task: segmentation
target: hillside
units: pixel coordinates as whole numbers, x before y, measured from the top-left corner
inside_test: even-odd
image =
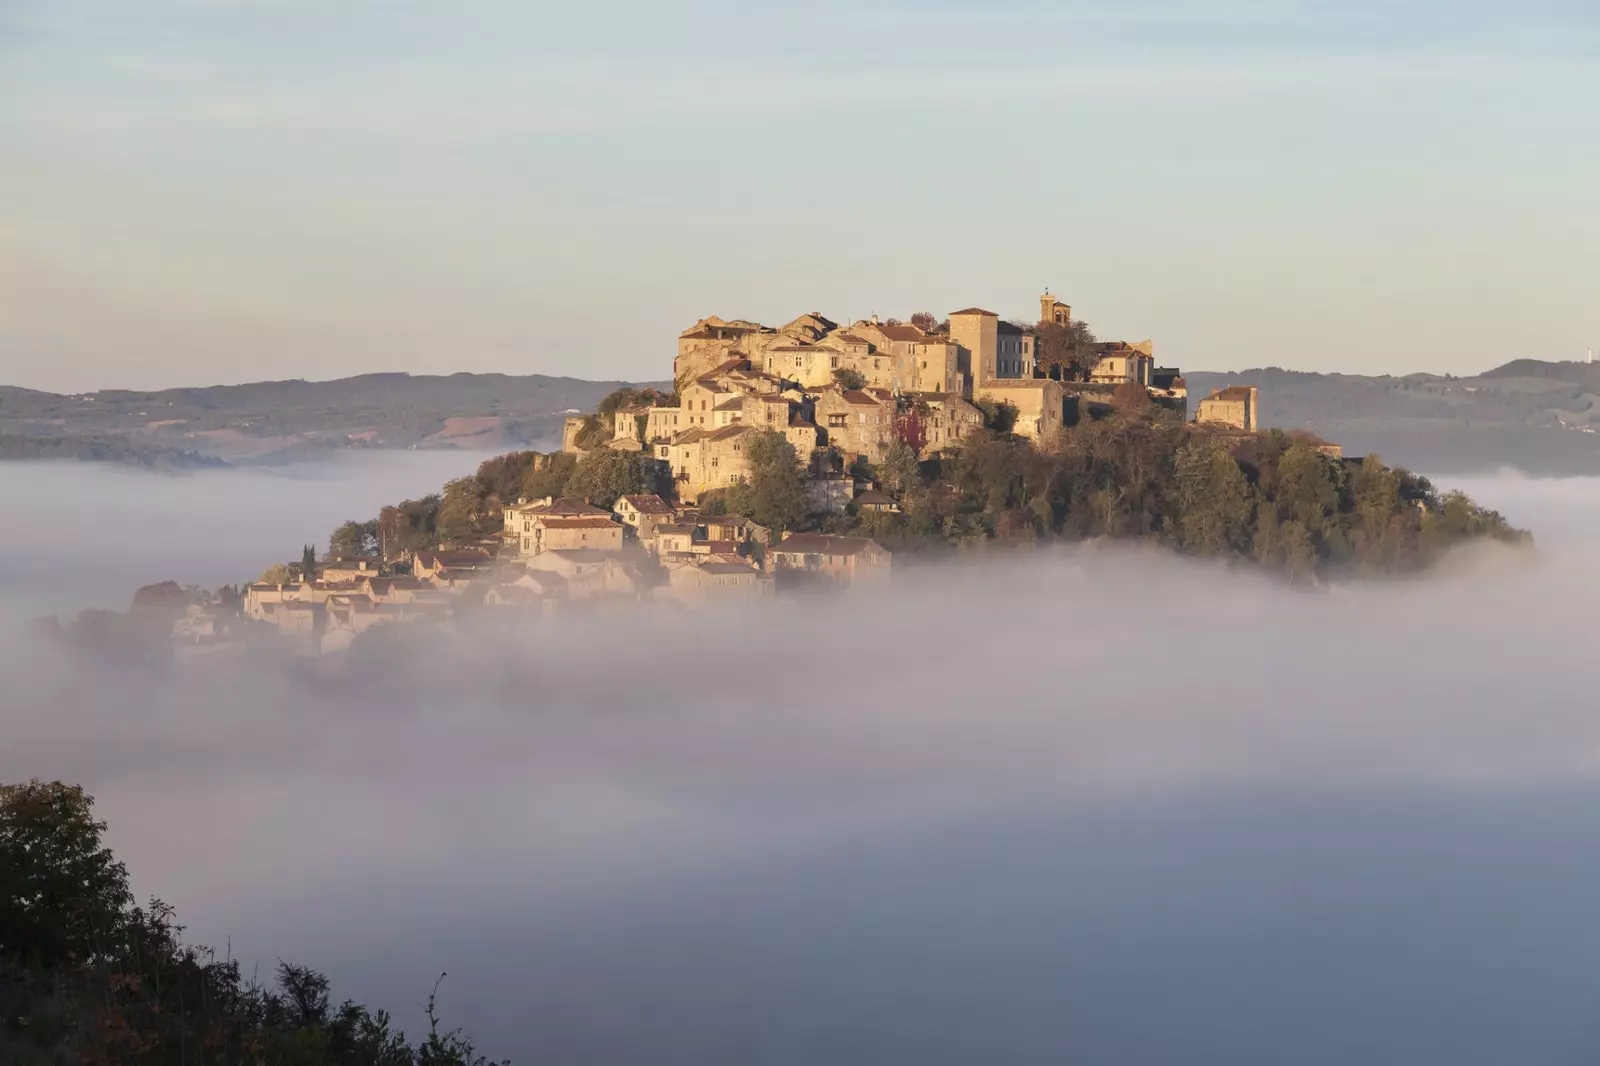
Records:
[[[1268,368],[1227,373],[1195,372],[1186,374],[1192,406],[1212,389],[1228,384],[1257,384],[1261,390],[1262,422],[1267,427],[1304,428],[1343,445],[1348,455],[1374,452],[1410,468],[1436,473],[1464,473],[1510,467],[1535,475],[1600,475],[1600,364],[1520,359],[1472,377],[1418,374],[1400,377],[1310,373]]]
[[[299,380],[151,391],[110,390],[67,396],[0,385],[0,437],[9,441],[4,458],[64,456],[150,464],[153,458],[185,453],[237,462],[273,462],[345,447],[503,449],[515,447],[548,447],[559,442],[562,420],[570,410],[587,410],[622,383],[536,375],[466,374],[427,377],[390,372],[321,382]]]

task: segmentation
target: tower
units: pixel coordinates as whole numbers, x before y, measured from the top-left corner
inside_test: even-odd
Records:
[[[1040,306],[1041,310],[1039,322],[1050,323],[1066,326],[1071,324],[1071,308],[1057,299],[1053,294],[1046,290],[1040,297]]]
[[[950,340],[967,351],[972,386],[976,388],[987,384],[996,377],[996,362],[998,347],[998,316],[993,312],[974,307],[952,313],[948,316],[950,324]]]

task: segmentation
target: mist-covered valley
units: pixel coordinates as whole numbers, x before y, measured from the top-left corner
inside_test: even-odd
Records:
[[[1158,552],[1088,547],[898,579],[891,594],[686,613],[630,610],[531,622],[443,641],[379,643],[341,663],[291,669],[235,663],[150,682],[8,634],[0,781],[59,777],[88,786],[140,893],[172,901],[191,936],[270,969],[279,957],[326,969],[341,993],[391,1009],[410,1031],[439,971],[446,1016],[516,1063],[894,1062],[1573,1063],[1600,1054],[1600,936],[1591,917],[1600,879],[1600,722],[1586,668],[1594,623],[1600,481],[1488,477],[1443,480],[1535,532],[1533,550],[1491,547],[1458,554],[1428,576],[1311,591]],[[467,471],[476,459],[416,454],[417,463],[286,482],[232,472],[173,479],[86,466],[0,468],[7,507],[4,615],[125,602],[137,583],[243,581],[349,518]]]

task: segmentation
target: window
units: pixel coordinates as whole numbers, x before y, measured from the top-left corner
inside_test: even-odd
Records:
[[[797,355],[794,363],[795,367],[801,367],[803,364],[803,356]]]
[[[831,359],[831,367],[837,369],[839,366],[839,357],[834,355]]]
[[[848,414],[830,414],[828,417],[828,425],[835,428],[840,427],[844,427],[847,423]]]
[[[719,463],[718,457],[713,456],[711,460],[711,466],[714,468],[718,467]]]

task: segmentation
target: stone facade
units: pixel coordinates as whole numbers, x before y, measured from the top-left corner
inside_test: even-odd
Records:
[[[1063,429],[1065,391],[1061,383],[1048,379],[1028,379],[1024,380],[991,382],[977,390],[975,399],[996,403],[1008,403],[1016,409],[1017,413],[1013,433],[1043,443],[1052,441]]]
[[[1254,432],[1259,429],[1259,397],[1258,388],[1254,386],[1232,386],[1214,391],[1198,404],[1195,422],[1200,423],[1225,424],[1241,430]]]

